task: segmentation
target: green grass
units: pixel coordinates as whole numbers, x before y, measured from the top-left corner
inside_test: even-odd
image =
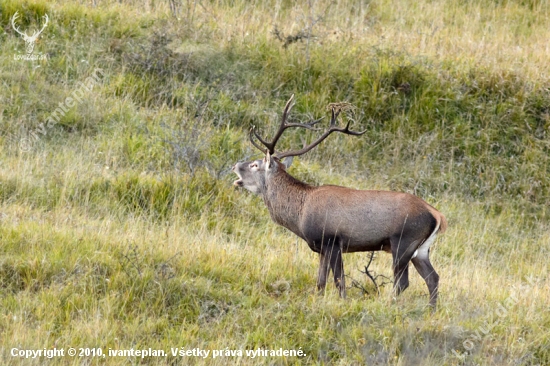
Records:
[[[548,76],[549,3],[542,1],[376,1],[256,2],[232,1],[180,2],[172,12],[169,1],[0,1],[0,81],[0,364],[159,364],[516,365],[550,365],[548,257],[550,238],[550,96]],[[324,298],[315,293],[318,257],[286,230],[273,224],[262,200],[232,186],[231,164],[259,155],[247,140],[251,124],[267,135],[274,132],[285,102],[293,93],[297,98],[291,119],[304,121],[325,116],[328,102],[347,101],[356,107],[343,118],[353,120],[352,128],[368,130],[362,137],[334,136],[295,162],[289,172],[311,184],[335,184],[364,189],[387,189],[414,193],[435,206],[448,217],[449,229],[432,250],[432,260],[441,277],[439,309],[432,315],[427,308],[428,290],[416,272],[411,270],[411,287],[396,300],[388,284],[378,294],[362,272],[368,260],[365,253],[345,255],[346,273],[370,293],[352,287],[345,301],[339,299],[331,283]],[[302,349],[305,357],[217,358],[110,358],[70,357],[22,360],[9,355],[12,349],[66,348],[139,349],[201,348],[205,350]],[[47,54],[47,61],[18,61],[12,55],[25,53],[24,41],[9,25],[14,12],[20,12],[19,27],[32,33],[46,13],[51,18],[34,51]],[[43,134],[38,132],[42,123],[99,67],[105,77]],[[281,148],[295,148],[316,137],[314,132],[297,130],[282,137]],[[275,26],[286,36],[310,29],[314,37],[284,46],[273,34]],[[391,257],[377,253],[371,271],[391,276]]]

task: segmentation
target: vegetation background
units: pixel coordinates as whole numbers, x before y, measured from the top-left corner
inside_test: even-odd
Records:
[[[318,0],[300,1],[94,0],[88,1],[0,0],[0,363],[5,365],[166,364],[504,365],[550,365],[550,293],[547,272],[550,253],[550,82],[550,3],[544,0]],[[347,254],[344,260],[351,287],[344,302],[329,285],[325,298],[315,295],[317,256],[293,235],[272,223],[262,200],[232,186],[232,163],[258,156],[246,137],[252,124],[271,134],[291,93],[298,99],[291,118],[299,122],[327,115],[327,103],[345,101],[357,107],[345,116],[355,129],[368,129],[363,137],[333,136],[293,164],[290,173],[312,184],[338,184],[357,188],[407,191],[426,199],[448,217],[449,229],[432,250],[432,260],[441,277],[439,309],[430,316],[426,285],[413,269],[410,288],[395,300],[388,285],[378,294],[363,272],[368,254]],[[83,347],[109,349],[185,347],[207,349],[303,349],[307,357],[225,358],[64,358],[24,360],[9,355],[13,347],[24,349]],[[39,28],[46,13],[50,20],[33,52],[48,56],[39,62],[14,59],[25,52],[25,44],[9,23],[17,10],[19,28],[28,33]],[[52,127],[39,127],[99,67],[105,76]],[[317,136],[310,131],[293,131],[285,136],[282,147],[295,147]],[[391,256],[377,253],[369,271],[391,276]]]

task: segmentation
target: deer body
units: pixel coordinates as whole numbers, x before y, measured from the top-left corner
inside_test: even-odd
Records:
[[[400,237],[408,234],[411,229],[420,229],[420,235],[430,235],[436,225],[436,220],[430,213],[425,210],[426,204],[417,197],[403,193],[396,195],[392,192],[378,191],[363,191],[334,186],[323,186],[314,190],[304,206],[304,211],[308,212],[301,220],[303,239],[310,242],[321,243],[324,237],[332,237],[339,238],[343,243],[342,249],[343,253],[350,252],[384,250],[390,250],[390,239],[396,235]],[[407,223],[403,219],[402,212],[408,212]],[[313,251],[319,252],[318,248],[314,246]],[[324,228],[320,234],[318,228]]]
[[[283,123],[271,147],[260,139],[268,148],[264,159],[236,164],[233,169],[239,178],[234,184],[261,196],[265,203],[274,222],[285,227],[304,240],[313,251],[320,254],[320,264],[317,282],[318,290],[324,291],[329,271],[333,271],[335,283],[342,297],[345,297],[345,282],[342,253],[381,250],[392,253],[393,258],[394,284],[397,294],[408,288],[408,266],[411,261],[427,284],[430,294],[430,303],[434,308],[437,300],[439,277],[429,262],[429,248],[433,243],[437,234],[445,231],[447,225],[445,217],[438,211],[420,198],[407,193],[372,190],[359,190],[330,185],[315,187],[300,181],[290,175],[286,171],[292,161],[280,161],[281,156],[295,156],[308,151],[334,131],[357,134],[351,131],[334,127],[334,122],[337,116],[334,112],[330,130],[308,148],[295,152],[283,153],[273,157],[274,146],[284,127],[297,127],[297,124],[285,125],[284,121],[290,107],[290,100],[283,115]]]

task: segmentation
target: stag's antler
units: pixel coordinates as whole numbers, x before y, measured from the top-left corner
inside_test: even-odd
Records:
[[[294,105],[293,103],[294,93],[287,102],[283,112],[281,123],[278,130],[275,135],[272,141],[270,142],[265,141],[256,131],[254,126],[250,131],[250,139],[253,145],[264,153],[268,152],[273,155],[275,152],[275,146],[284,131],[288,128],[295,127],[304,128],[308,129],[315,130],[314,125],[320,122],[322,118],[306,123],[287,123],[286,120],[290,111]],[[253,139],[253,134],[267,149],[267,150],[259,146]]]
[[[41,34],[46,27],[49,21],[49,18],[47,14],[46,14],[42,17],[45,18],[45,22],[41,29],[38,31],[33,32],[33,36],[28,36],[25,32],[21,32],[17,27],[15,23],[15,20],[19,18],[18,10],[12,17],[12,26],[15,31],[21,35],[26,39],[36,39],[39,34]]]
[[[48,15],[46,13],[43,18],[45,18],[45,23],[40,31],[34,33],[33,36],[34,37],[35,37],[42,33],[43,31],[46,27],[48,23],[49,19]]]
[[[334,107],[331,111],[331,115],[330,128],[322,134],[319,138],[309,145],[299,150],[294,150],[276,154],[275,153],[275,157],[281,159],[285,157],[294,156],[298,156],[306,153],[312,149],[328,137],[331,133],[335,132],[339,132],[350,135],[358,136],[364,134],[366,130],[360,132],[349,130],[350,121],[348,121],[347,125],[343,128],[336,126],[336,120],[342,110],[335,111]]]
[[[28,38],[27,34],[23,32],[20,31],[15,24],[15,20],[19,17],[18,11],[16,11],[12,18],[12,26],[14,30],[25,38]]]
[[[323,119],[321,118],[308,123],[286,123],[286,119],[293,105],[292,103],[294,96],[293,94],[287,103],[283,112],[282,121],[280,126],[272,141],[268,142],[262,139],[258,134],[253,126],[250,132],[250,139],[253,145],[264,153],[268,152],[276,158],[281,159],[285,157],[302,155],[311,150],[329,136],[332,132],[339,132],[351,135],[358,136],[364,134],[367,130],[359,132],[349,130],[350,122],[343,128],[336,126],[336,121],[341,111],[347,109],[350,105],[347,103],[332,103],[328,106],[331,110],[331,115],[330,128],[322,134],[319,138],[309,145],[299,150],[293,150],[285,152],[275,153],[275,146],[282,134],[287,128],[294,127],[300,127],[310,129],[316,129],[312,127]],[[253,138],[253,134],[267,149],[267,150],[258,145]]]

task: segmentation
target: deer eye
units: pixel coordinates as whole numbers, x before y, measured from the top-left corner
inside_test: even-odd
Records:
[[[257,163],[253,163],[248,167],[253,168],[257,168],[258,167]]]

